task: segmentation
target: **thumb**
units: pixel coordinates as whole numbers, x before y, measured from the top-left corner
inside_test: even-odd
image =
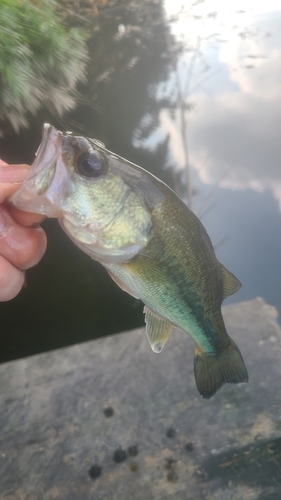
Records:
[[[0,203],[3,203],[5,199],[19,189],[19,188],[26,177],[30,167],[24,164],[16,165],[9,165],[4,162],[0,159]]]

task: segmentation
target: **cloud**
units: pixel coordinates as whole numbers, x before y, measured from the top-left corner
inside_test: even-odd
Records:
[[[232,40],[231,44],[222,48],[220,60],[227,65],[230,77],[238,86],[238,91],[230,91],[226,89],[221,93],[209,96],[205,93],[197,93],[195,103],[195,109],[190,118],[189,133],[188,137],[191,163],[197,170],[202,181],[209,184],[216,184],[221,178],[220,185],[233,189],[245,189],[250,188],[260,191],[271,189],[281,208],[281,56],[281,32],[275,29],[274,22],[280,20],[281,16],[272,16],[271,28],[274,36],[262,34],[258,37]]]

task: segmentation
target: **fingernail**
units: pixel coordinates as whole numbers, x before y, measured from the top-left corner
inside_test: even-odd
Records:
[[[0,166],[0,183],[19,183],[24,181],[26,177],[29,170],[28,166],[10,166],[4,167]]]

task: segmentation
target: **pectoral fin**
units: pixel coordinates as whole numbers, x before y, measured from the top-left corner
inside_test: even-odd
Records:
[[[223,276],[223,299],[224,299],[238,291],[241,287],[242,285],[240,281],[230,272],[221,264],[221,268]]]
[[[115,283],[124,291],[130,295],[137,299],[139,299],[139,297],[136,297],[136,296],[123,282],[114,275],[113,274],[112,272],[107,269],[107,271],[110,276]]]
[[[174,327],[170,322],[162,318],[152,311],[146,306],[144,308],[146,328],[146,331],[149,342],[153,351],[157,353],[161,352],[171,333]]]

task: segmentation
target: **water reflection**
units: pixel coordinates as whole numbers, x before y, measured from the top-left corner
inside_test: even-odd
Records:
[[[281,97],[280,83],[281,73],[281,33],[279,29],[281,18],[281,12],[269,14],[257,21],[258,38],[237,37],[231,47],[224,46],[221,51],[220,63],[227,67],[230,79],[237,88],[229,88],[228,82],[218,92],[213,88],[211,93],[201,93],[196,96],[196,111],[192,117],[190,132],[190,142],[192,146],[192,163],[198,171],[201,180],[205,183],[214,184],[225,174],[219,186],[239,190],[249,188],[262,192],[269,188],[281,205],[280,150],[279,132],[281,123],[279,108]]]
[[[279,173],[280,143],[280,21],[281,13],[276,2],[243,3],[243,8],[236,2],[232,12],[228,4],[214,1],[196,2],[188,9],[184,6],[182,11],[175,1],[129,3],[121,0],[112,3],[110,8],[105,4],[87,25],[92,31],[89,47],[91,59],[88,68],[88,83],[80,85],[79,91],[82,96],[76,109],[52,121],[57,128],[70,129],[102,140],[108,148],[151,171],[177,190],[187,201],[186,166],[189,166],[194,211],[200,215],[217,249],[218,258],[243,282],[243,289],[230,300],[236,301],[261,295],[281,311],[281,281],[278,275],[281,251],[281,178]],[[24,355],[143,325],[142,304],[118,289],[99,266],[75,248],[53,221],[47,221],[45,225],[49,236],[49,250],[40,265],[27,273],[27,286],[16,300],[0,306],[4,331],[1,335],[1,360]],[[51,118],[47,110],[42,110],[26,130],[16,136],[9,132],[1,142],[2,159],[17,162],[31,162],[40,141],[41,123]],[[182,134],[182,111],[186,122],[186,134]],[[187,159],[184,140],[188,149]]]
[[[170,167],[180,175],[181,180],[185,180],[184,140],[188,142],[189,156],[189,168],[191,172],[194,211],[201,216],[217,250],[219,259],[240,278],[243,284],[243,289],[228,300],[232,302],[261,295],[281,311],[281,287],[279,274],[281,249],[280,229],[281,187],[280,161],[281,157],[280,133],[281,125],[280,105],[281,97],[280,85],[281,69],[281,34],[280,29],[281,11],[278,2],[243,2],[243,10],[236,2],[232,12],[228,4],[214,1],[196,3],[189,9],[179,8],[176,2],[166,1],[167,12],[172,20],[172,31],[186,49],[179,58],[176,67],[185,104],[190,104],[186,112],[188,123],[187,133],[183,139],[178,108],[172,116],[169,109],[162,109],[158,131],[144,141],[142,146],[153,148],[153,141],[168,134],[169,142]],[[184,197],[182,183],[180,194]]]

